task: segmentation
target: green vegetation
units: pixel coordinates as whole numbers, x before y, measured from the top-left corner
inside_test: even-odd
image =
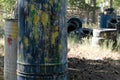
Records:
[[[13,16],[14,5],[16,1],[17,0],[0,0],[0,37],[3,37],[4,32],[3,31],[4,22],[4,18],[12,18]],[[99,9],[99,5],[101,4],[101,0],[68,0],[68,6],[74,7],[78,7],[80,11],[84,11],[83,10],[90,12],[88,13],[92,12],[94,13],[94,12]],[[76,36],[72,36],[72,34],[69,38],[68,37],[69,41],[74,41],[76,43],[82,44],[87,45],[85,44],[90,45],[90,42],[91,40],[85,38],[81,40]],[[114,42],[110,43],[112,42],[106,44],[110,44],[108,45],[103,45],[102,49],[103,48],[107,48],[106,47],[112,50],[113,50],[112,47],[113,49]],[[118,51],[119,51],[120,45],[120,38],[118,38],[116,45],[117,46],[114,46],[114,51],[115,50]],[[119,8],[120,2],[119,0],[115,0],[114,2],[113,0],[113,7],[118,8]],[[96,26],[99,26],[92,23],[86,26],[88,26],[88,27],[93,29],[95,28],[99,28]],[[111,0],[104,0],[109,2]],[[95,26],[97,27],[92,27]],[[94,17],[96,17],[95,15]]]
[[[99,9],[99,6],[96,6],[96,3],[94,7],[94,3],[90,4],[91,3],[86,3],[85,0],[68,0],[70,6],[73,7],[78,7],[80,11],[81,10],[85,10],[90,12],[91,11]]]
[[[2,18],[13,17],[11,16],[12,14],[14,9],[14,5],[16,1],[17,0],[0,0],[0,15],[4,17]]]
[[[103,50],[108,50],[112,52],[114,51],[115,52],[120,52],[120,37],[118,37],[116,41],[109,40],[105,40],[100,46],[100,47],[97,48],[101,48]],[[82,46],[80,47],[85,46],[86,46],[86,49],[89,49],[87,47],[93,46],[91,45],[92,39],[92,37],[88,38],[81,38],[81,39],[74,35],[70,36],[68,38],[68,44],[72,44],[71,43],[74,45],[77,44],[78,46],[78,44]]]
[[[96,9],[99,8],[100,4],[104,4],[105,9],[106,7],[110,7],[111,5],[109,4],[112,4],[112,7],[115,8],[119,8],[120,4],[120,1],[118,0],[68,0],[68,6],[72,6],[77,7],[81,10],[83,9],[84,10],[89,10],[90,11],[95,9],[96,6]],[[95,6],[94,7],[94,5],[95,5]]]
[[[16,1],[17,0],[0,0],[0,38],[3,37],[4,31],[3,32],[4,23],[4,19],[7,18],[13,18],[13,15],[14,5]]]
[[[4,38],[0,38],[0,48],[3,48],[4,46]]]
[[[117,39],[117,43],[115,49],[116,51],[120,52],[120,34],[119,37]]]
[[[113,6],[115,9],[119,8],[120,4],[120,0],[116,0],[114,1],[113,2]]]
[[[12,14],[14,9],[14,5],[16,0],[0,0],[0,27],[3,27],[4,22],[3,24],[4,18],[12,18],[14,16]]]

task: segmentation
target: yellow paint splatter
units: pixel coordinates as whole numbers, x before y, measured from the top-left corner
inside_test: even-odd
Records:
[[[42,12],[42,10],[40,10],[39,9],[38,14],[41,14]]]
[[[48,62],[49,61],[47,57],[45,57],[44,60],[46,62]]]
[[[29,43],[28,45],[28,38],[24,36],[24,41],[25,47],[28,47]]]
[[[62,45],[60,44],[59,44],[59,51],[60,53],[62,49]]]
[[[27,16],[26,19],[27,22],[30,23],[31,23],[31,21],[30,17]]]
[[[50,4],[53,5],[54,1],[55,0],[49,0]]]
[[[42,12],[42,14],[41,21],[43,25],[45,30],[46,30],[46,27],[49,20],[49,14],[45,12]]]
[[[38,25],[40,18],[36,13],[34,16],[34,23],[35,27]]]
[[[22,57],[22,53],[19,53],[18,56],[18,57],[21,61]]]
[[[31,10],[32,12],[35,8],[35,6],[33,5],[31,5]]]
[[[52,33],[52,40],[51,44],[54,45],[55,43],[55,41],[59,34],[58,31],[56,31]]]
[[[48,4],[45,4],[45,8],[48,8]]]
[[[18,26],[17,22],[14,22],[12,25],[12,29],[10,34],[13,39],[17,39],[18,33]]]
[[[59,30],[58,26],[55,26],[54,30],[55,28],[55,31],[57,31]]]
[[[33,28],[34,32],[34,37],[36,42],[38,42],[39,37],[38,28],[35,27]]]
[[[13,28],[17,30],[18,29],[17,25],[18,26],[17,22],[15,22],[12,24],[12,28]]]

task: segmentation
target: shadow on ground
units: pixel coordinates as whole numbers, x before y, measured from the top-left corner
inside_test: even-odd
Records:
[[[72,58],[68,58],[69,61],[68,66],[69,67],[68,70],[68,80],[120,80],[120,60],[105,59],[103,60],[90,60],[84,59]],[[3,80],[3,69],[4,65],[3,63],[4,57],[0,55],[0,80]]]
[[[69,79],[67,80],[120,80],[120,60],[105,59],[103,60],[88,60],[84,59],[72,58],[67,59],[69,60],[68,67],[69,65],[68,72],[68,77]]]

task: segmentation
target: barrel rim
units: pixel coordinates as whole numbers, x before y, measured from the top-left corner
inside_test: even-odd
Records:
[[[36,66],[57,66],[61,65],[65,65],[69,62],[59,63],[51,63],[39,64],[33,64],[21,62],[17,61],[18,66],[19,65],[29,66],[29,65],[34,66],[38,65]]]
[[[11,18],[11,19],[6,18],[3,20],[8,21],[17,22],[18,20],[19,19],[15,19]]]
[[[16,69],[17,73],[16,74],[20,76],[25,76],[23,77],[32,76],[48,76],[59,75],[63,75],[69,72],[67,71],[69,70],[62,71],[64,72],[54,73],[47,73],[35,74],[34,73],[32,74],[28,73],[20,72],[17,70]]]

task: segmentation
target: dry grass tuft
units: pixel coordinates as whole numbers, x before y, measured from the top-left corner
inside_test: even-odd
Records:
[[[0,38],[0,46],[3,47],[4,47],[4,38]]]
[[[99,60],[100,58],[100,60],[104,59],[109,58],[116,60],[120,59],[120,55],[119,52],[114,52],[116,51],[113,52],[110,48],[92,47],[91,44],[91,39],[83,39],[82,43],[77,42],[77,44],[75,40],[69,39],[68,40],[68,47],[70,50],[68,54],[68,57],[72,57],[83,58],[95,60]]]
[[[0,38],[0,56],[4,56],[4,38]]]

